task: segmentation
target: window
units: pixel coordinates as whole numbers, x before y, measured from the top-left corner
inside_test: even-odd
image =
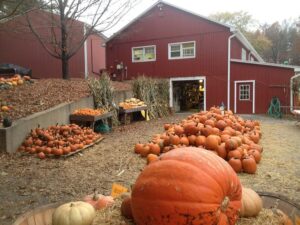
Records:
[[[145,46],[141,47],[136,47],[132,48],[132,62],[140,62],[155,61],[156,59],[156,46]]]
[[[246,55],[247,53],[245,49],[243,48],[242,47],[241,57],[242,61],[246,61]]]
[[[239,100],[250,100],[250,85],[240,85],[239,88]]]
[[[169,44],[169,54],[168,52],[169,59],[174,59],[191,58],[195,58],[195,41],[190,41],[192,42],[173,43]]]

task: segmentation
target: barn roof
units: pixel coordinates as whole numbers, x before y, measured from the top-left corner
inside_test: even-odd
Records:
[[[245,61],[238,59],[231,59],[231,62],[246,64],[251,64],[265,66],[278,67],[282,68],[293,69],[295,72],[300,71],[300,67],[299,66],[289,65],[280,64],[272,63],[261,62],[249,61]]]

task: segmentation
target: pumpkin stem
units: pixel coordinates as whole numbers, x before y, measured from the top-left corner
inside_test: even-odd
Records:
[[[74,203],[72,202],[70,205],[70,207],[74,207]]]
[[[229,205],[230,201],[229,197],[226,196],[221,204],[221,210],[222,212],[226,212],[227,209]]]
[[[98,194],[96,188],[94,188],[93,193],[93,199],[94,201],[98,200]]]

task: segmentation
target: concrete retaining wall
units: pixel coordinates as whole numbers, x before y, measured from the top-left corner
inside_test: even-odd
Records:
[[[18,148],[22,143],[30,131],[40,125],[40,127],[45,128],[52,125],[59,124],[69,124],[69,115],[76,109],[83,108],[87,107],[92,108],[94,107],[93,97],[89,97],[83,98],[75,102],[69,103],[64,103],[44,111],[36,113],[27,117],[18,120],[14,122],[12,126],[7,128],[0,128],[0,150],[5,152],[12,153],[16,152]],[[133,96],[132,91],[121,91],[115,93],[114,99],[116,104],[124,100]]]

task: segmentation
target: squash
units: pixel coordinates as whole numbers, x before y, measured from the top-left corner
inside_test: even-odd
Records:
[[[240,212],[240,216],[243,217],[252,217],[257,216],[262,209],[263,206],[262,201],[262,200],[258,194],[253,190],[249,188],[242,187],[242,207]]]
[[[137,225],[181,225],[192,224],[204,224],[208,225],[217,224],[224,224],[233,225],[237,221],[239,212],[241,205],[241,197],[242,191],[239,179],[228,163],[210,151],[193,147],[185,147],[173,150],[161,155],[159,161],[146,166],[137,179],[132,191],[131,206],[134,220]],[[174,173],[169,171],[177,171]]]
[[[84,198],[84,202],[88,203],[93,206],[96,210],[102,209],[112,205],[114,202],[113,197],[109,196],[106,196],[99,194],[98,195],[96,190],[94,190],[94,193],[90,195],[85,196]]]
[[[158,156],[155,154],[148,154],[147,157],[147,164],[149,164],[159,160]]]
[[[132,211],[131,206],[131,199],[132,198],[128,197],[126,198],[122,201],[121,208],[121,214],[128,219],[133,219]]]
[[[95,216],[95,209],[89,204],[85,202],[79,201],[75,202],[72,202],[64,204],[55,209],[55,210],[52,216],[52,225],[91,225]]]
[[[257,168],[256,162],[254,158],[249,156],[246,156],[246,157],[242,159],[242,163],[243,171],[250,174],[254,174],[256,172]]]

